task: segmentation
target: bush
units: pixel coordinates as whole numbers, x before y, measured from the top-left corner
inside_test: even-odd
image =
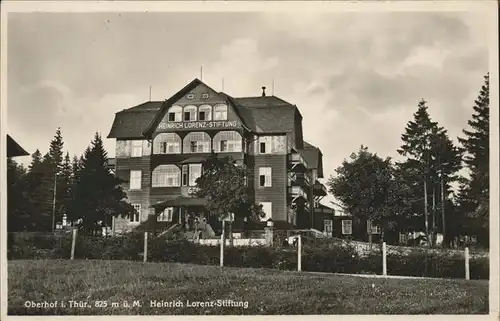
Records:
[[[382,256],[378,253],[360,257],[354,247],[349,244],[318,242],[314,244],[304,244],[302,256],[302,270],[307,271],[358,274],[382,274]],[[419,248],[407,248],[400,251],[391,251],[387,256],[387,271],[389,275],[448,278],[465,278],[464,256],[451,251],[430,251]],[[207,265],[218,265],[220,258],[220,246],[205,246],[191,242],[180,237],[168,236],[169,237],[151,238],[148,242],[148,262],[171,262]],[[81,259],[128,260],[143,260],[144,237],[142,233],[130,233],[122,236],[106,237],[97,237],[79,236],[76,243],[75,258]],[[59,258],[66,259],[70,258],[72,235],[38,235],[31,233],[8,233],[8,259],[50,259]],[[249,247],[226,247],[224,254],[224,265],[234,267],[268,268],[284,270],[297,270],[297,250],[293,248],[276,248],[263,246]],[[489,279],[489,257],[475,257],[470,259],[470,275],[472,279]]]

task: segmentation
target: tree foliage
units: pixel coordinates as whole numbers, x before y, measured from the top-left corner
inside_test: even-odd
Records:
[[[74,174],[74,184],[72,194],[72,199],[69,209],[69,217],[71,221],[78,222],[81,227],[88,233],[93,233],[102,227],[111,226],[112,221],[112,217],[117,216],[125,217],[134,214],[134,209],[130,203],[126,200],[126,194],[120,185],[122,181],[114,176],[106,165],[107,159],[107,153],[104,149],[100,135],[96,133],[90,147],[86,149],[82,160],[81,167]]]
[[[405,211],[405,205],[401,197],[403,191],[397,187],[398,182],[395,178],[390,158],[383,159],[376,155],[368,151],[367,147],[361,146],[358,152],[351,155],[349,160],[344,160],[341,166],[336,169],[336,175],[331,177],[328,182],[329,190],[345,207],[353,216],[362,221],[378,223],[384,226],[389,226],[389,222],[398,214]]]
[[[215,216],[221,219],[227,217],[230,213],[234,213],[235,218],[257,219],[264,216],[261,205],[256,205],[251,188],[247,185],[247,180],[249,173],[244,165],[237,165],[236,162],[229,157],[219,158],[214,153],[202,164],[203,172],[196,182],[198,187],[197,196],[205,198],[207,201],[206,207],[210,214]]]
[[[481,89],[473,107],[474,112],[471,119],[467,122],[471,129],[463,130],[465,137],[459,138],[459,140],[466,152],[464,161],[469,171],[469,177],[463,177],[459,194],[459,205],[465,216],[479,219],[481,229],[475,232],[482,235],[482,243],[488,243],[489,223],[489,74],[484,75],[484,83]]]

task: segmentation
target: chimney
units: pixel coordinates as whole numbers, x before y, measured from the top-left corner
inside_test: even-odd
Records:
[[[265,97],[266,95],[265,91],[266,87],[264,85],[262,88],[262,97]]]

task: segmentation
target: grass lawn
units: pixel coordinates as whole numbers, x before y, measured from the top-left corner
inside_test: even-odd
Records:
[[[323,275],[260,269],[228,268],[221,269],[215,266],[117,261],[20,260],[8,262],[8,315],[66,314],[75,315],[167,315],[176,314],[187,315],[210,314],[428,314],[461,314],[488,313],[488,281],[392,279],[374,279],[349,276]],[[25,308],[25,301],[53,303],[58,300],[56,308]],[[175,301],[178,306],[150,307],[150,300],[170,302]],[[86,302],[88,307],[69,307],[69,300]],[[226,300],[248,302],[247,308],[230,306],[231,302]],[[188,305],[214,300],[214,306],[194,307]],[[132,306],[137,299],[142,306]],[[129,307],[124,307],[123,301],[129,302]],[[67,306],[61,308],[61,301]],[[113,301],[120,306],[112,306]]]

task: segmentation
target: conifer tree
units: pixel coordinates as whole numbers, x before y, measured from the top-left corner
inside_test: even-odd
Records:
[[[422,200],[423,205],[416,205],[413,209],[422,209],[416,213],[423,214],[428,244],[433,246],[438,229],[445,233],[445,220],[446,216],[444,208],[450,193],[450,185],[456,178],[455,174],[460,169],[462,152],[453,143],[449,138],[446,130],[431,119],[425,100],[421,100],[418,105],[417,111],[414,115],[414,120],[409,122],[402,137],[403,144],[398,152],[402,155],[407,157],[406,165],[400,164],[399,168],[412,173],[406,177],[416,181],[407,183],[415,190],[415,184],[421,188],[421,192],[415,193],[413,200],[407,200],[412,203],[416,203]]]
[[[484,83],[477,98],[473,107],[474,112],[471,119],[467,122],[471,129],[463,130],[465,137],[459,138],[460,143],[462,144],[466,152],[464,159],[469,171],[469,177],[462,180],[462,186],[460,196],[460,206],[467,216],[471,216],[480,219],[482,229],[478,233],[483,244],[488,244],[489,226],[489,73],[484,76]]]
[[[31,221],[29,213],[29,194],[27,190],[26,179],[27,172],[25,168],[14,160],[8,157],[7,162],[7,217],[7,228],[8,232],[23,231],[32,231]]]
[[[107,161],[107,153],[104,149],[100,135],[96,133],[90,147],[87,148],[82,158],[81,168],[77,172],[77,178],[73,193],[73,197],[71,207],[71,220],[76,221],[80,220],[80,224],[86,233],[94,233],[102,227],[110,227],[113,216],[129,216],[134,213],[134,209],[130,203],[126,200],[126,195],[120,185],[123,182],[114,176],[106,165]]]

